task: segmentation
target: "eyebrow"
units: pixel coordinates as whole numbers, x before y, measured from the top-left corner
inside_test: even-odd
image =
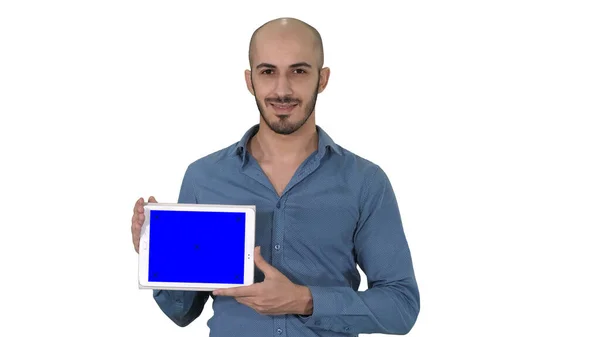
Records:
[[[311,68],[313,67],[309,64],[305,62],[301,62],[293,64],[289,67],[292,68],[304,67]]]
[[[298,62],[300,63],[296,63],[289,66],[289,68],[293,68],[304,67],[311,68],[313,67],[309,64],[305,62]],[[256,66],[256,69],[265,68],[273,69],[277,68],[275,65],[267,63],[262,63]]]

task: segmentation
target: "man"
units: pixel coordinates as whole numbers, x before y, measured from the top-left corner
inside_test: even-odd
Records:
[[[252,204],[257,206],[256,239],[256,276],[254,285],[207,292],[154,290],[153,297],[164,313],[179,326],[186,326],[200,315],[209,296],[213,298],[214,316],[207,322],[213,336],[290,336],[355,336],[360,333],[407,334],[415,324],[420,308],[420,297],[395,195],[389,180],[381,168],[336,144],[315,121],[316,98],[327,86],[330,70],[324,66],[323,48],[320,34],[312,27],[298,19],[282,18],[268,22],[256,30],[251,39],[249,51],[250,70],[245,71],[247,88],[255,98],[260,114],[259,124],[249,129],[239,142],[196,161],[188,166],[180,190],[178,203],[233,204]],[[133,246],[138,250],[144,199],[140,198],[135,204],[132,225]],[[357,291],[360,281],[357,263],[368,277],[368,291]],[[153,196],[148,202],[156,202]]]

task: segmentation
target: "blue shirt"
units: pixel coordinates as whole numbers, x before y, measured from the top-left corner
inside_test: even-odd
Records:
[[[301,164],[280,197],[256,161],[247,150],[248,141],[258,130],[257,124],[247,131],[239,142],[195,161],[188,166],[180,190],[179,203],[226,204],[256,204],[256,245],[261,247],[262,257],[295,283],[308,287],[313,297],[313,314],[308,316],[294,315],[262,315],[231,297],[214,296],[209,292],[154,290],[153,295],[156,302],[165,314],[179,326],[186,326],[200,315],[209,296],[213,297],[213,316],[208,321],[211,337],[257,337],[356,336],[361,333],[407,334],[414,325],[420,309],[420,298],[408,245],[404,233],[396,197],[387,176],[379,166],[354,154],[338,145],[317,125],[318,149]],[[368,290],[357,291],[361,281],[357,263],[367,276]],[[255,267],[255,283],[264,280],[264,274]]]

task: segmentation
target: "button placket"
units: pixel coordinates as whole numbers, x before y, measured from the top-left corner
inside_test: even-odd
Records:
[[[273,218],[273,226],[272,249],[272,261],[274,267],[279,268],[282,262],[282,258],[280,253],[283,236],[283,227],[284,225],[282,219],[283,207],[282,196],[277,202],[274,209]]]
[[[285,228],[285,203],[287,199],[287,192],[279,198],[275,206],[274,215],[272,244],[273,250],[272,252],[274,267],[276,263],[279,267],[282,262],[283,243]]]
[[[273,325],[274,330],[274,335],[282,336],[286,336],[285,329],[286,319],[286,315],[280,315],[274,317],[274,322],[273,320],[274,326]]]
[[[272,258],[273,266],[279,270],[283,264],[283,243],[285,228],[285,206],[287,198],[287,192],[284,192],[282,196],[276,202],[273,214]],[[286,334],[285,327],[287,314],[274,317],[274,335],[279,336],[285,336]]]

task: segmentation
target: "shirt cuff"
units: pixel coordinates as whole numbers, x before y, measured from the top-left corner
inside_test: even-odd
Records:
[[[343,292],[337,291],[337,287],[307,286],[311,293],[313,304],[313,313],[310,315],[298,315],[299,320],[303,323],[308,326],[324,329],[328,329],[330,324],[329,319],[333,316],[339,315],[344,310],[339,306],[344,302],[340,300],[339,296],[343,296]]]

